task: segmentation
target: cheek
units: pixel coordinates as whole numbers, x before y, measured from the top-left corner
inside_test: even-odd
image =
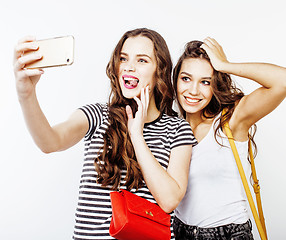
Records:
[[[180,95],[179,96],[178,94],[177,101],[179,104],[179,105],[183,106],[184,104],[184,98]]]
[[[213,96],[213,93],[211,89],[209,88],[210,89],[206,89],[204,94],[206,98],[207,98],[210,102]]]
[[[177,97],[177,99],[180,104],[182,104],[183,98],[184,100],[183,93],[184,91],[178,84],[177,89],[177,93],[176,91]]]
[[[178,97],[186,90],[182,85],[182,83],[181,85],[178,81],[177,86],[177,93]]]
[[[149,71],[150,77],[151,78],[153,82],[155,82],[157,78],[156,69],[152,69]]]
[[[122,64],[119,64],[118,68],[117,66],[118,72],[117,70],[118,74],[122,72],[123,71],[123,67]]]
[[[152,91],[153,91],[153,90],[156,85],[158,80],[156,76],[156,75],[155,71],[153,74],[149,72],[146,76],[147,79],[150,79],[146,81],[148,82],[147,83],[150,87]]]
[[[154,65],[153,65],[149,67],[145,69],[144,68],[145,73],[151,77],[151,78],[155,79],[157,77],[156,70],[157,72],[157,67]]]

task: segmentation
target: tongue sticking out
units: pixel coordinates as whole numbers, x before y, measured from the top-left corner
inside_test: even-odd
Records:
[[[137,87],[139,81],[136,79],[125,79],[125,83],[126,85],[134,88]]]

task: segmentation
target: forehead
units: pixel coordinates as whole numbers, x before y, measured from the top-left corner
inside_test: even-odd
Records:
[[[128,54],[137,54],[135,55],[142,54],[146,54],[149,56],[155,57],[154,56],[154,45],[152,41],[148,38],[143,36],[138,36],[134,37],[129,37],[124,43],[121,52]]]
[[[211,77],[213,74],[213,68],[209,62],[207,60],[199,58],[188,58],[183,61],[180,72],[185,72],[194,75],[198,75],[198,76],[202,75],[205,77]]]

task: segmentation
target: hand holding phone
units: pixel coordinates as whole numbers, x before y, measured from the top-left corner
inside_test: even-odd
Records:
[[[41,40],[36,41],[36,44],[40,47],[35,51],[30,51],[25,53],[24,55],[39,53],[42,57],[41,59],[34,62],[26,65],[25,68],[31,69],[36,68],[44,68],[62,66],[71,65],[74,61],[74,37],[72,36],[66,36],[62,37],[59,37]]]

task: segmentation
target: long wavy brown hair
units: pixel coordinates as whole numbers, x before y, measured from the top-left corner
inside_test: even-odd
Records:
[[[137,103],[132,99],[128,99],[123,96],[121,90],[119,83],[118,74],[120,62],[120,56],[121,50],[126,40],[131,37],[143,36],[148,38],[153,42],[154,50],[157,66],[155,73],[155,77],[156,81],[154,89],[154,94],[156,106],[160,113],[165,113],[169,115],[176,115],[172,109],[172,105],[174,97],[174,91],[171,80],[172,66],[171,57],[166,42],[160,34],[153,30],[143,28],[139,28],[125,33],[119,41],[114,50],[106,69],[107,76],[109,77],[111,85],[111,90],[108,103],[109,111],[108,119],[110,124],[104,136],[104,142],[103,151],[95,161],[95,165],[98,175],[98,182],[105,186],[111,186],[112,189],[118,189],[120,185],[122,170],[126,169],[126,176],[124,180],[124,184],[129,190],[133,188],[137,189],[143,185],[143,177],[138,163],[135,154],[128,132],[127,124],[126,105],[130,105],[134,114],[137,110]]]
[[[213,93],[213,96],[209,104],[204,108],[202,113],[204,118],[213,118],[216,116],[224,109],[226,110],[225,114],[218,119],[219,123],[217,128],[215,130],[215,136],[216,138],[219,129],[221,129],[225,122],[229,121],[232,115],[237,104],[241,99],[245,95],[235,84],[232,80],[229,74],[220,72],[214,69],[211,85]],[[177,83],[183,61],[190,58],[198,58],[206,60],[211,64],[210,59],[205,50],[200,47],[204,42],[195,40],[187,43],[183,53],[179,59],[174,69],[173,74],[173,84],[175,91],[177,97]],[[255,142],[253,138],[257,129],[255,123],[249,132],[249,137],[254,147],[255,151],[254,155],[256,155],[257,149]],[[186,113],[178,101],[177,102],[181,113],[186,119]]]

